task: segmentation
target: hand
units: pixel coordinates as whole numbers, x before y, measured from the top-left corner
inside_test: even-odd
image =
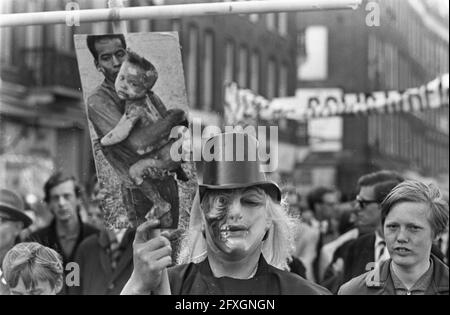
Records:
[[[134,269],[132,274],[121,294],[131,294],[135,295],[140,294],[149,294],[153,291],[159,290],[160,286],[168,286],[168,283],[161,283],[168,281],[167,276],[163,277],[163,273],[166,274],[166,268],[172,264],[171,254],[172,250],[168,239],[165,235],[154,229],[161,223],[157,220],[153,220],[145,222],[138,227],[133,245],[133,255]]]

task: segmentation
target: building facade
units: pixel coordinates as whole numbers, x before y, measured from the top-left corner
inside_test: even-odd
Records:
[[[327,63],[320,73],[309,72],[307,67],[299,72],[299,88],[340,88],[346,93],[370,93],[376,91],[403,90],[423,85],[443,74],[448,73],[448,23],[433,15],[423,1],[407,0],[409,1],[382,0],[378,1],[365,1],[359,10],[336,12],[332,14],[300,13],[298,17],[299,28],[306,39],[309,29],[323,30],[326,46],[323,60]],[[448,104],[442,108],[410,113],[362,116],[343,116],[343,129],[342,148],[337,165],[335,183],[347,196],[354,193],[356,181],[362,174],[381,169],[394,169],[398,171],[423,177],[431,177],[448,186],[449,157],[448,152]],[[307,46],[300,61],[307,57]]]
[[[73,40],[73,34],[95,34],[112,33],[112,23],[102,22],[72,26],[62,25],[11,27],[1,29],[1,93],[0,120],[1,124],[0,165],[2,181],[25,194],[32,193],[40,197],[43,182],[54,169],[64,169],[74,174],[85,184],[95,173]],[[179,33],[188,96],[192,115],[201,117],[204,124],[220,124],[223,111],[224,87],[226,83],[237,82],[241,87],[250,89],[266,98],[294,95],[296,88],[296,14],[279,14],[196,17],[168,20],[139,20],[126,22],[128,32],[156,32],[175,31]],[[17,13],[66,10],[66,2],[45,0],[36,1],[16,0],[2,0],[2,13]],[[76,3],[80,9],[107,8],[107,0],[78,0],[70,3]],[[296,142],[292,134],[292,124],[288,121],[280,131],[280,137],[286,142]],[[125,2],[125,6],[141,6],[154,4],[152,0],[130,0]],[[157,4],[174,4],[205,2],[196,0],[174,0],[170,1],[153,1]]]

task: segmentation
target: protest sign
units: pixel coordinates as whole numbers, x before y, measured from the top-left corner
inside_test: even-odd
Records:
[[[170,155],[170,149],[177,139],[171,138],[172,128],[186,128],[188,124],[187,118],[188,109],[178,34],[173,32],[163,33],[142,33],[95,35],[75,35],[75,44],[88,121],[99,182],[106,195],[101,206],[104,213],[106,225],[110,227],[121,227],[136,226],[147,220],[155,218],[160,220],[162,228],[177,228],[180,213],[189,211],[197,183],[194,163],[173,160]]]

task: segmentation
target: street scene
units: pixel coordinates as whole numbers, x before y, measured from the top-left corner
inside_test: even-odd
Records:
[[[62,1],[38,0],[0,0],[0,295],[236,295],[449,295],[449,2],[442,0],[243,0],[239,1],[169,0],[84,0]],[[242,300],[235,308],[258,309],[273,307],[269,302]],[[212,304],[190,304],[184,300],[172,309],[213,308]]]

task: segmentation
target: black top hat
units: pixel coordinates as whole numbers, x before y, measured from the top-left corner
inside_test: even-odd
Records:
[[[261,164],[258,153],[258,141],[255,137],[245,133],[237,133],[225,133],[217,135],[207,140],[203,149],[203,177],[200,181],[199,188],[200,198],[202,198],[207,189],[213,190],[234,189],[245,188],[253,186],[257,186],[263,188],[274,200],[281,201],[281,193],[280,189],[276,183],[266,179],[265,174],[261,169]]]
[[[24,224],[24,228],[26,228],[32,224],[32,219],[25,214],[24,204],[22,198],[14,192],[10,190],[4,189],[0,189],[0,216],[6,216],[7,219],[14,221],[22,221]]]

